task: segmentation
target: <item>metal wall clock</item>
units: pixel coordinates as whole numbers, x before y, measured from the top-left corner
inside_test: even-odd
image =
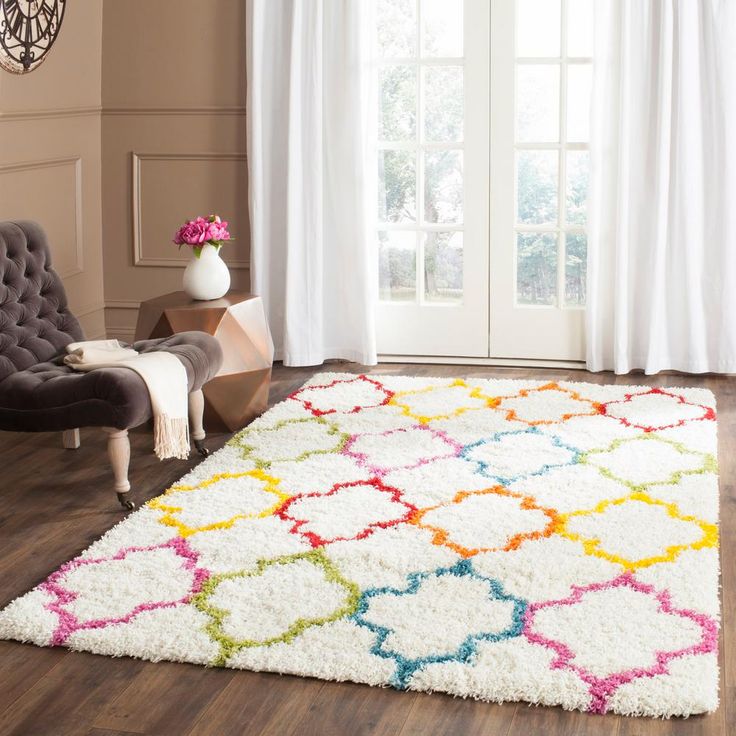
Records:
[[[63,19],[67,0],[0,0],[0,66],[10,72],[21,74],[31,71],[41,64],[48,54],[59,34]]]

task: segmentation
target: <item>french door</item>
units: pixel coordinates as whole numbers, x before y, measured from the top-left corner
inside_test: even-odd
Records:
[[[377,230],[380,298],[377,315],[379,351],[382,355],[471,357],[529,360],[580,360],[584,357],[583,328],[586,252],[585,213],[588,173],[587,130],[591,66],[591,0],[378,0],[377,27],[379,111]]]
[[[486,356],[487,352],[488,320],[488,249],[477,245],[488,241],[489,63],[489,5],[487,0],[379,0],[378,9],[378,139],[379,202],[378,213],[379,305],[377,319],[380,352],[397,354]]]

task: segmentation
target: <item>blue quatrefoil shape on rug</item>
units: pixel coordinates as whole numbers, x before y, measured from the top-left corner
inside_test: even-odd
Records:
[[[465,559],[450,567],[439,568],[435,571],[413,573],[407,576],[407,586],[402,589],[389,587],[368,589],[363,594],[352,620],[377,634],[371,653],[383,658],[396,660],[396,669],[390,683],[396,688],[405,689],[414,673],[430,664],[451,662],[468,663],[474,657],[479,641],[496,642],[521,636],[527,602],[506,593],[499,581],[478,574],[473,568],[471,560]]]
[[[535,425],[525,429],[500,432],[466,445],[460,453],[460,457],[475,466],[476,472],[504,486],[508,486],[516,481],[543,474],[554,468],[577,464],[581,452],[576,448],[565,443],[558,437],[542,431]]]

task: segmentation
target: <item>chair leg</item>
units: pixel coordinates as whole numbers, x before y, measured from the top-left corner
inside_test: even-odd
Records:
[[[120,430],[112,428],[105,428],[109,435],[107,449],[114,476],[114,486],[118,499],[123,507],[129,510],[135,508],[135,504],[126,496],[130,490],[130,484],[128,480],[128,471],[130,456],[130,445],[127,430]]]
[[[65,449],[78,449],[80,446],[80,430],[77,428],[63,431],[62,438],[62,444]]]
[[[203,443],[206,435],[203,426],[204,397],[201,389],[190,393],[188,398],[189,416],[191,431],[190,433],[197,451],[204,457],[208,456],[209,452]]]

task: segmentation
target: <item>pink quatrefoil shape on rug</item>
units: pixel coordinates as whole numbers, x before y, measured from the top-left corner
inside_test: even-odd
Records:
[[[608,582],[572,587],[573,592],[565,599],[530,604],[524,616],[524,634],[528,640],[553,650],[557,654],[550,667],[575,672],[589,687],[591,697],[590,712],[604,713],[608,710],[609,702],[617,689],[637,679],[668,674],[668,663],[680,657],[717,652],[717,622],[705,614],[673,607],[669,591],[656,591],[654,586],[639,582],[630,571]]]
[[[457,456],[462,452],[463,446],[443,431],[431,427],[425,424],[418,424],[405,428],[399,428],[377,433],[364,433],[351,436],[342,449],[344,454],[354,458],[358,465],[380,477],[394,470],[415,468],[438,460]]]
[[[200,591],[209,574],[207,570],[197,567],[197,555],[184,538],[176,537],[163,544],[150,546],[125,548],[110,557],[96,558],[78,558],[65,564],[42,584],[41,588],[54,598],[46,607],[58,615],[58,624],[52,638],[52,645],[63,645],[75,631],[102,628],[115,624],[127,623],[143,612],[185,604]],[[177,575],[171,573],[172,557],[178,558]],[[78,572],[84,573],[80,580],[76,580]]]

